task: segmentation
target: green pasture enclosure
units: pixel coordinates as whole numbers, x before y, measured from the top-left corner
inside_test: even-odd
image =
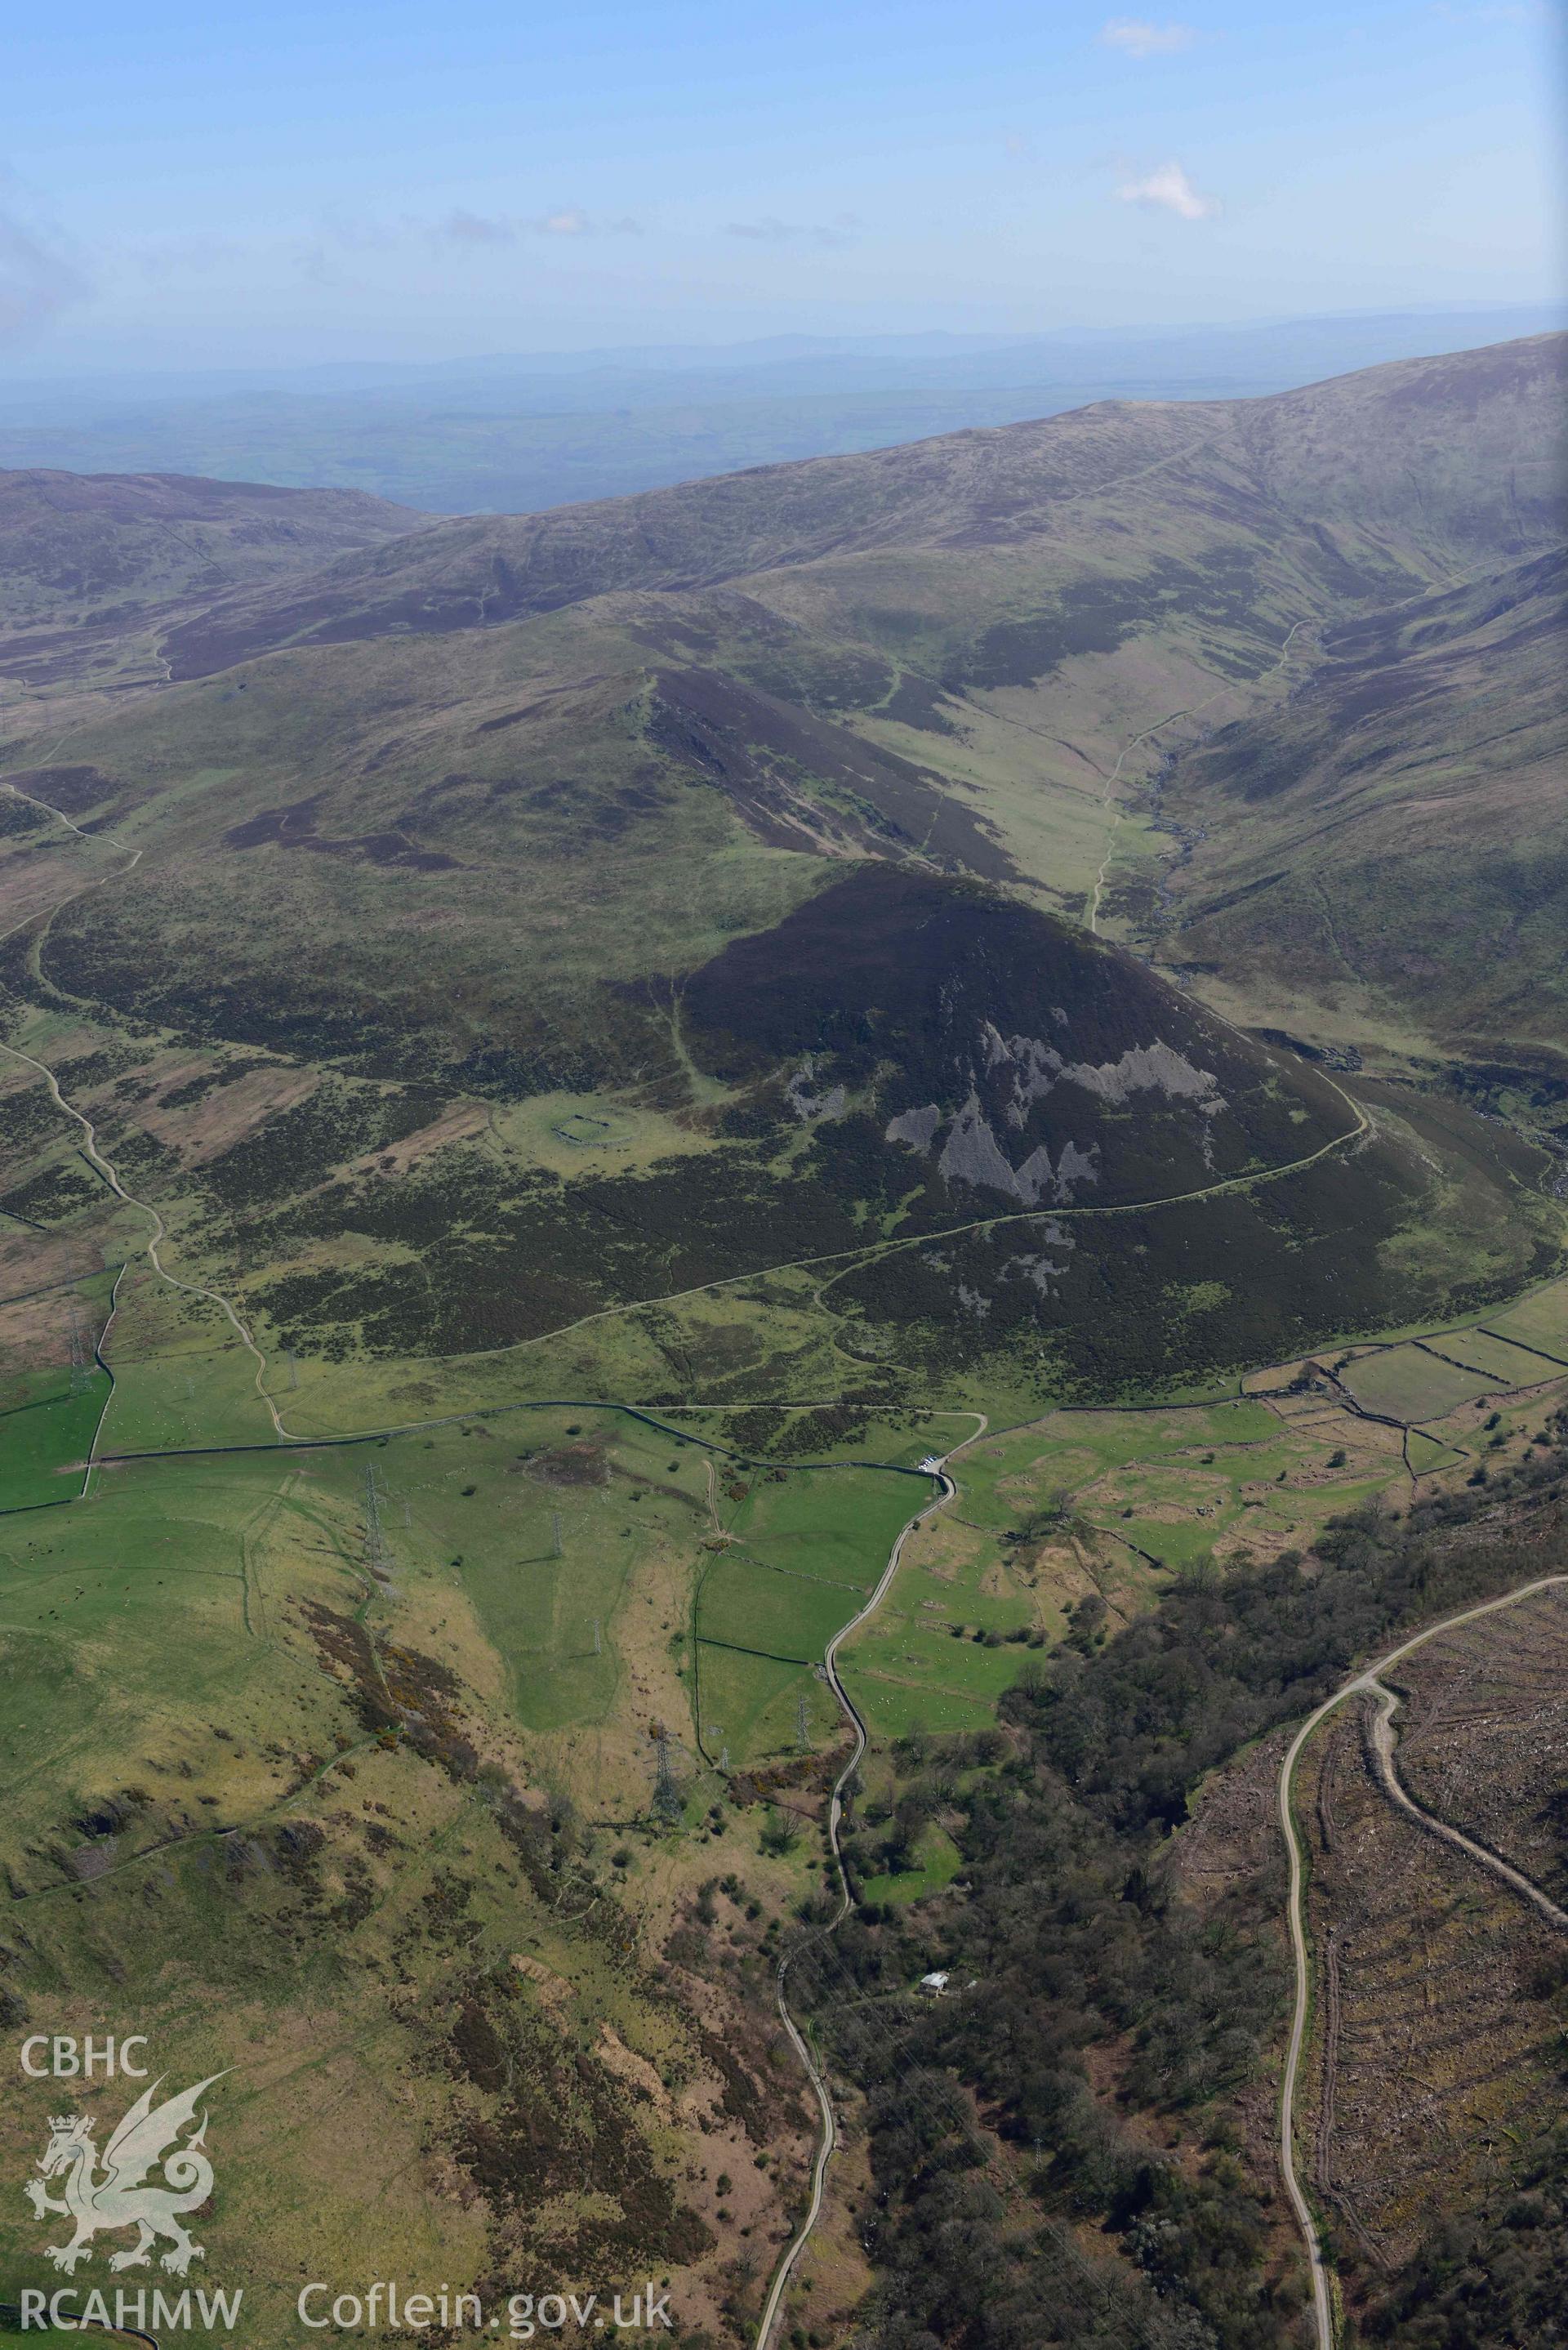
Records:
[[[1520,1301],[1484,1316],[1487,1328],[1557,1360],[1563,1367],[1568,1367],[1568,1279],[1552,1282]]]
[[[290,1472],[278,1461],[243,1459],[134,1464],[100,1473],[90,1497],[74,1507],[0,1520],[0,1778],[13,1809],[76,1846],[83,1839],[73,1824],[102,1799],[139,1784],[161,1796],[172,1783],[149,1770],[176,1761],[188,1723],[211,1722],[275,1739],[283,1731],[309,1745],[319,1736],[318,1704],[270,1638],[274,1609],[284,1597],[269,1586],[266,1531]],[[359,1596],[355,1582],[327,1557],[318,1577],[322,1596],[348,1609]],[[195,1805],[203,1783],[198,1773],[188,1797]]]
[[[865,1659],[858,1659],[845,1673],[845,1681],[876,1742],[888,1743],[918,1729],[944,1733],[983,1729],[993,1718],[993,1700],[934,1682],[895,1680],[875,1670]]]
[[[607,1717],[623,1669],[617,1622],[632,1570],[652,1540],[694,1544],[700,1521],[695,1486],[690,1501],[671,1490],[670,1440],[624,1414],[574,1407],[523,1412],[410,1432],[373,1450],[389,1499],[380,1513],[391,1557],[455,1573],[485,1635],[504,1664],[515,1716],[525,1729],[543,1732]],[[348,1445],[333,1451],[334,1476],[362,1483],[369,1451]]]
[[[107,1453],[179,1451],[226,1445],[270,1446],[281,1442],[256,1385],[257,1361],[225,1325],[225,1336],[216,1332],[177,1351],[136,1356],[112,1334],[108,1357],[114,1377],[114,1392],[106,1413],[99,1450]],[[277,1399],[282,1408],[290,1399],[280,1391]]]
[[[1407,1449],[1409,1464],[1417,1475],[1428,1475],[1459,1466],[1466,1456],[1457,1447],[1421,1429],[1412,1428],[1407,1431]]]
[[[854,1615],[859,1603],[857,1596],[794,1573],[779,1572],[732,1549],[714,1555],[702,1572],[695,1609],[696,1637],[707,1642],[755,1650],[809,1664],[819,1660],[834,1634]]]
[[[754,1555],[781,1568],[865,1593],[875,1584],[900,1527],[935,1496],[932,1482],[892,1471],[842,1469],[784,1471],[775,1477],[764,1470],[739,1470],[725,1464],[719,1471],[722,1490],[737,1482],[747,1485],[745,1496],[735,1504],[722,1492],[721,1522]]]
[[[890,1903],[901,1907],[927,1897],[952,1881],[962,1866],[962,1856],[950,1835],[936,1823],[928,1823],[916,1841],[914,1852],[919,1866],[866,1880],[860,1891],[864,1904]]]
[[[87,1457],[109,1394],[109,1379],[96,1368],[86,1377],[77,1393],[67,1390],[0,1410],[0,1513],[74,1500],[81,1491]]]
[[[1074,1492],[1134,1456],[1144,1461],[1183,1460],[1187,1455],[1221,1447],[1280,1443],[1281,1422],[1263,1402],[1246,1399],[1166,1409],[1058,1409],[1021,1430],[987,1437],[963,1453],[959,1471],[963,1492],[959,1512],[965,1518],[1001,1532],[1010,1527],[1051,1488]],[[998,1489],[1033,1470],[1038,1471],[1028,1494]]]
[[[818,1752],[845,1734],[842,1714],[831,1692],[810,1668],[701,1642],[691,1669],[694,1711],[699,1715],[703,1745],[715,1763],[727,1752],[732,1771],[798,1753],[801,1711],[804,1704],[808,1742]]]
[[[1341,1375],[1351,1394],[1366,1409],[1407,1422],[1435,1421],[1497,1383],[1482,1370],[1468,1371],[1439,1355],[1410,1343],[1380,1350],[1349,1364]]]
[[[1525,1388],[1546,1384],[1563,1377],[1563,1367],[1511,1341],[1477,1329],[1466,1329],[1446,1334],[1431,1343],[1444,1354],[1467,1367],[1472,1367],[1494,1381],[1500,1390]]]

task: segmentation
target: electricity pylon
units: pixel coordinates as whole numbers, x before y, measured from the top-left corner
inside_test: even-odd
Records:
[[[659,1816],[670,1823],[679,1820],[683,1809],[683,1801],[677,1783],[670,1755],[668,1733],[661,1727],[657,1733],[657,1774],[654,1808]]]

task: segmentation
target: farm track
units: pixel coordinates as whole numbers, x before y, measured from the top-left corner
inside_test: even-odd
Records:
[[[1303,1171],[1340,1149],[1353,1148],[1372,1131],[1368,1114],[1331,1079],[1329,1083],[1352,1117],[1348,1129],[1295,1159],[1147,1200],[1106,1205],[1061,1206],[1048,1211],[1026,1210],[972,1219],[929,1232],[899,1237],[870,1247],[831,1252],[781,1262],[674,1292],[601,1308],[512,1346],[472,1357],[478,1361],[550,1343],[603,1321],[628,1316],[654,1305],[673,1304],[783,1273],[840,1263],[845,1269],[913,1247],[980,1232],[1043,1221],[1127,1218],[1189,1202],[1239,1194]],[[46,1062],[16,1046],[0,1044],[0,1053],[45,1079],[56,1106],[82,1129],[88,1161],[119,1200],[149,1221],[145,1253],[153,1270],[171,1289],[217,1305],[255,1362],[254,1389],[281,1442],[300,1442],[301,1434],[288,1427],[267,1384],[268,1359],[232,1300],[218,1290],[177,1277],[165,1265],[159,1252],[171,1237],[159,1208],[130,1191],[99,1146],[92,1118],[65,1096],[55,1072]],[[99,875],[57,902],[45,918],[35,912],[14,928],[23,930],[43,918],[46,921],[86,892],[124,879],[140,863],[144,853],[109,833],[90,835],[60,812],[7,783],[12,796],[53,817],[77,837],[95,846],[101,841],[129,851],[128,861],[114,872]],[[387,1432],[406,1432],[423,1423],[410,1423]],[[819,1302],[832,1280],[818,1286]],[[1287,657],[1289,635],[1279,660]]]
[[[8,1044],[0,1044],[0,1054],[32,1069],[45,1079],[56,1106],[83,1130],[85,1156],[113,1194],[124,1204],[149,1219],[145,1253],[155,1273],[174,1290],[217,1304],[256,1362],[255,1390],[268,1409],[275,1431],[281,1439],[287,1433],[265,1385],[266,1359],[232,1305],[221,1293],[177,1278],[163,1265],[158,1251],[169,1236],[161,1214],[152,1204],[133,1195],[124,1187],[114,1166],[99,1149],[93,1121],[64,1096],[54,1070],[36,1056]],[[127,863],[115,872],[100,874],[57,903],[43,919],[47,926],[62,909],[90,891],[126,879],[140,864],[144,852],[140,847],[130,849]],[[129,846],[113,834],[89,835],[60,811],[7,783],[11,796],[52,816],[76,837],[93,845],[105,840],[119,849]],[[24,930],[41,917],[34,913],[14,930]],[[103,1425],[101,1418],[93,1440],[94,1454]],[[93,1459],[89,1454],[88,1478],[89,1483]],[[109,1332],[107,1323],[98,1346]]]
[[[85,1155],[119,1201],[150,1220],[145,1253],[155,1274],[173,1290],[217,1305],[256,1363],[255,1392],[266,1407],[278,1438],[286,1440],[289,1435],[264,1383],[267,1360],[227,1296],[201,1284],[182,1280],[165,1267],[158,1252],[170,1235],[158,1208],[127,1191],[112,1163],[99,1149],[93,1121],[65,1097],[49,1065],[16,1046],[0,1043],[0,1053],[30,1068],[46,1080],[56,1106],[83,1129]]]
[[[1043,1221],[1128,1218],[1199,1201],[1239,1194],[1301,1172],[1339,1149],[1355,1146],[1371,1131],[1371,1121],[1358,1105],[1334,1087],[1354,1118],[1350,1128],[1298,1159],[1169,1194],[1136,1201],[1010,1211],[891,1241],[873,1247],[826,1253],[756,1267],[707,1284],[603,1308],[505,1348],[483,1352],[462,1359],[479,1361],[546,1344],[599,1322],[633,1315],[652,1305],[674,1304],[781,1273],[840,1263],[846,1271],[891,1253],[976,1232]],[[147,1218],[151,1228],[144,1250],[157,1275],[175,1290],[217,1305],[256,1363],[254,1388],[282,1443],[318,1441],[287,1427],[266,1384],[267,1357],[230,1299],[218,1291],[170,1273],[158,1252],[171,1236],[159,1209],[128,1191],[99,1146],[93,1121],[64,1095],[56,1074],[46,1062],[18,1047],[0,1043],[0,1052],[43,1077],[57,1107],[83,1129],[86,1156],[111,1191],[124,1204]],[[415,1421],[373,1431],[378,1434],[411,1432],[434,1422]],[[833,1284],[821,1284],[818,1297]]]
[[[824,1654],[824,1669],[829,1684],[853,1731],[853,1747],[832,1788],[826,1825],[827,1839],[840,1889],[836,1912],[810,1940],[824,1940],[836,1933],[854,1904],[840,1843],[844,1792],[866,1752],[869,1738],[864,1720],[844,1684],[836,1661],[841,1644],[872,1617],[895,1580],[907,1537],[933,1510],[944,1508],[957,1497],[958,1487],[947,1471],[947,1463],[988,1432],[986,1415],[976,1413],[980,1425],[967,1440],[934,1462],[930,1471],[941,1487],[936,1501],[921,1507],[898,1531],[879,1579],[857,1613],[831,1638]],[[838,2144],[837,2123],[830,2089],[807,2038],[791,2012],[786,1993],[789,1965],[807,1944],[802,1941],[779,1958],[775,1977],[775,1998],[780,2018],[809,2078],[819,2106],[821,2132],[813,2165],[811,2194],[805,2217],[776,2267],[758,2326],[755,2350],[771,2350],[789,2280],[820,2218],[827,2166]]]
[[[1325,1716],[1355,1691],[1365,1690],[1379,1701],[1376,1733],[1386,1770],[1386,1793],[1427,1830],[1465,1852],[1536,1905],[1560,1929],[1568,1931],[1568,1917],[1522,1875],[1417,1806],[1403,1789],[1395,1768],[1392,1717],[1399,1701],[1376,1675],[1429,1638],[1566,1580],[1552,1575],[1447,1620],[1403,1644],[1346,1682],[1313,1714],[1295,1736],[1282,1769],[1279,1803],[1291,1860],[1291,1929],[1297,1974],[1297,1999],[1282,2098],[1281,2159],[1288,2191],[1310,2256],[1318,2350],[1334,2350],[1333,2315],[1326,2272],[1312,2214],[1294,2171],[1291,2113],[1303,2042],[1308,2002],[1309,1964],[1302,1917],[1302,1856],[1291,1808],[1291,1775],[1306,1741]],[[353,1444],[493,1415],[482,1409],[335,1436],[306,1437],[287,1427],[266,1384],[268,1359],[233,1303],[222,1292],[172,1274],[159,1253],[171,1237],[160,1210],[127,1189],[100,1145],[93,1119],[67,1097],[48,1064],[15,1045],[0,1045],[0,1055],[28,1068],[47,1084],[56,1107],[82,1130],[85,1157],[119,1202],[148,1221],[145,1253],[153,1273],[173,1290],[205,1301],[221,1312],[255,1363],[255,1392],[268,1413],[277,1444],[291,1448]],[[905,1540],[930,1506],[946,1507],[958,1494],[945,1464],[986,1430],[982,1427],[933,1466],[941,1488],[935,1504],[927,1504],[900,1529],[877,1584],[859,1611],[834,1636],[826,1651],[824,1671],[855,1733],[852,1751],[831,1792],[827,1833],[840,1889],[835,1916],[813,1939],[831,1937],[848,1913],[852,1898],[839,1843],[845,1789],[867,1748],[867,1729],[837,1671],[840,1644],[873,1615],[896,1578]],[[827,2166],[839,2142],[831,2094],[808,2041],[790,2012],[786,1992],[787,1969],[802,1944],[781,1960],[775,1988],[780,2016],[816,2094],[822,2125],[807,2213],[774,2272],[757,2339],[758,2350],[770,2350],[789,2280],[820,2218]],[[677,1302],[782,1272],[872,1260],[900,1250],[980,1231],[1039,1222],[1044,1211],[1023,1211],[985,1217],[875,1246],[785,1261],[663,1296],[606,1307],[522,1344],[541,1345],[597,1322],[638,1312],[648,1305]],[[1235,1193],[1288,1177],[1366,1138],[1372,1123],[1358,1103],[1334,1086],[1354,1120],[1348,1129],[1296,1159],[1143,1201],[1054,1209],[1052,1219],[1116,1218]],[[88,1463],[88,1473],[105,1459],[147,1459],[272,1451],[266,1444],[220,1445],[120,1456],[100,1451],[101,1420]],[[54,913],[84,893],[124,879],[140,861],[143,852],[137,848],[116,872],[99,875],[59,902]],[[1130,751],[1189,712],[1179,712],[1130,740],[1106,785],[1106,803]],[[1095,889],[1088,927],[1096,932],[1110,851],[1108,847]],[[88,834],[50,808],[69,830],[88,842],[113,838]],[[608,1408],[660,1425],[636,1407],[611,1403]],[[836,1462],[799,1466],[891,1467],[902,1464]],[[1286,638],[1275,667],[1284,666],[1294,628]],[[1353,1403],[1350,1407],[1366,1419],[1384,1418]]]

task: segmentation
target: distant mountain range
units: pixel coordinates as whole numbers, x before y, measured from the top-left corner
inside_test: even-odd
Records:
[[[436,512],[525,511],[610,497],[763,464],[882,447],[941,432],[1036,419],[1107,398],[1206,400],[1260,396],[1371,365],[1528,336],[1564,324],[1564,313],[1538,306],[1369,314],[1142,332],[1078,330],[1035,336],[781,337],[736,346],[648,348],[474,359],[402,366],[360,362],[276,369],[0,383],[0,464],[91,472],[177,472],[305,487],[348,487]]]

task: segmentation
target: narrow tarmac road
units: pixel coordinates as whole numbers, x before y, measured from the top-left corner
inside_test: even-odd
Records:
[[[834,1935],[850,1911],[853,1899],[839,1843],[845,1791],[868,1745],[867,1728],[837,1670],[837,1653],[842,1643],[872,1617],[895,1580],[907,1536],[932,1513],[956,1499],[958,1488],[947,1471],[947,1462],[985,1435],[990,1420],[976,1411],[980,1425],[964,1441],[930,1463],[940,1490],[934,1501],[927,1503],[899,1529],[878,1582],[858,1612],[834,1635],[825,1650],[824,1666],[828,1682],[850,1723],[854,1739],[853,1750],[833,1786],[827,1821],[828,1842],[839,1881],[839,1902],[833,1918],[808,1939],[816,1940]],[[827,2166],[839,2142],[832,2095],[808,2041],[789,2010],[786,1990],[789,1965],[805,1943],[780,1958],[775,1977],[775,1998],[781,2020],[809,2078],[819,2104],[821,2132],[813,2168],[811,2194],[806,2213],[776,2267],[758,2326],[755,2350],[771,2350],[790,2279],[821,2214]]]

